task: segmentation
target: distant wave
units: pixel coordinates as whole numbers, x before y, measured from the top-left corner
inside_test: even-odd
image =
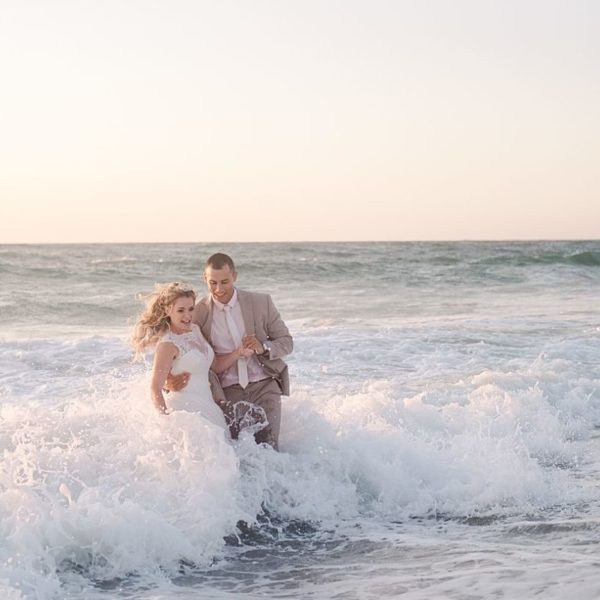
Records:
[[[569,257],[569,262],[580,265],[589,266],[600,266],[600,251],[596,252],[592,251],[588,251],[584,252],[578,253]]]
[[[525,267],[533,265],[559,265],[596,266],[600,266],[600,251],[593,251],[589,250],[572,254],[567,254],[555,252],[549,252],[537,254],[517,254],[497,255],[485,258],[481,262],[480,264]]]
[[[123,263],[135,263],[139,261],[139,258],[126,256],[123,256],[119,258],[108,258],[110,259],[102,258],[94,259],[89,262],[93,265],[97,265],[110,264],[108,265]]]

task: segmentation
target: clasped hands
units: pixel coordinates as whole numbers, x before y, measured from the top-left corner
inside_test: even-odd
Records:
[[[242,337],[242,343],[235,351],[237,354],[238,358],[248,358],[255,354],[259,354],[263,353],[265,349],[262,343],[257,339],[255,335],[247,335]]]
[[[262,343],[257,339],[255,335],[247,335],[242,338],[242,348],[245,350],[250,350],[250,356],[252,353],[259,354],[264,353],[265,349]]]
[[[265,350],[263,344],[257,339],[255,335],[247,335],[242,338],[242,344],[234,350],[238,358],[248,358],[255,354],[262,354]],[[177,375],[169,374],[164,385],[164,389],[170,392],[174,392],[182,390],[188,384],[190,376],[190,372],[183,372]]]

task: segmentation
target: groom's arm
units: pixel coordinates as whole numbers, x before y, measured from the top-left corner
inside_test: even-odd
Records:
[[[270,296],[266,295],[266,326],[267,340],[262,344],[265,348],[265,352],[269,352],[266,356],[270,359],[281,358],[291,353],[293,349],[293,340],[286,325],[282,319]]]

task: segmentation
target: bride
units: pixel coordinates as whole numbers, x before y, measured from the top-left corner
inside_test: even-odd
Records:
[[[161,285],[146,300],[146,307],[136,323],[132,338],[132,344],[138,355],[154,345],[155,350],[151,381],[151,399],[160,413],[165,414],[178,410],[200,413],[204,418],[227,431],[224,415],[218,405],[214,402],[209,383],[209,368],[218,373],[227,369],[242,357],[248,357],[253,351],[240,346],[231,353],[215,356],[214,351],[203,336],[198,326],[192,322],[196,296],[194,289],[177,282]],[[163,387],[169,374],[176,375],[187,371],[190,375],[189,383],[180,391],[164,394]]]

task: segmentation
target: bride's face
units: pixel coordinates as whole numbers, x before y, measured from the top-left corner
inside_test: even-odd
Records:
[[[170,319],[170,324],[171,330],[175,333],[183,333],[191,331],[192,326],[192,320],[194,309],[194,299],[191,297],[180,297],[168,308],[167,313]]]

